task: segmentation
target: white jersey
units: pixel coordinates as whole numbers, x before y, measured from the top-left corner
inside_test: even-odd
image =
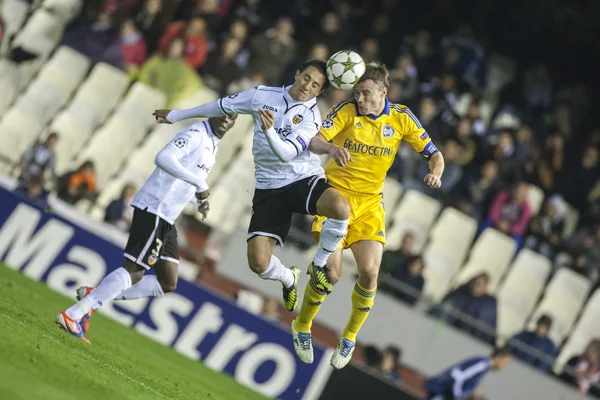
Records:
[[[270,189],[279,188],[313,175],[324,175],[319,157],[307,150],[311,139],[318,133],[321,123],[321,117],[315,98],[305,102],[299,102],[292,99],[288,93],[289,87],[273,87],[259,86],[250,90],[219,99],[218,103],[224,113],[229,114],[248,114],[252,115],[254,122],[253,154],[255,166],[256,189]],[[293,144],[297,152],[297,156],[289,161],[281,161],[271,148],[265,135],[262,131],[261,121],[258,113],[260,109],[270,110],[275,116],[274,127],[281,139]]]
[[[187,204],[195,201],[195,195],[196,189],[193,185],[175,177],[158,167],[157,167],[133,199],[132,206],[142,209],[159,216],[171,224],[177,219]],[[175,136],[165,147],[169,147],[176,152],[179,161],[184,168],[205,180],[215,163],[219,139],[212,131],[207,121],[203,121],[189,126]]]

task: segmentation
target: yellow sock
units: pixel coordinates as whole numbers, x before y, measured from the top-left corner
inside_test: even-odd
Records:
[[[352,309],[349,321],[344,330],[342,336],[354,342],[356,342],[357,335],[360,329],[366,320],[372,307],[373,307],[376,290],[376,288],[372,289],[365,289],[357,282],[352,293]]]
[[[326,294],[315,290],[311,284],[311,280],[309,280],[305,288],[303,300],[300,312],[296,319],[294,329],[298,332],[309,333],[312,325],[313,320],[319,311],[320,307],[326,296]]]

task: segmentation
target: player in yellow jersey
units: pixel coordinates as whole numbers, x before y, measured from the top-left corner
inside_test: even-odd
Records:
[[[390,103],[386,96],[388,88],[388,72],[384,65],[371,63],[366,66],[366,71],[354,88],[354,98],[335,106],[322,124],[319,134],[312,139],[309,150],[318,154],[329,154],[331,158],[325,169],[326,176],[330,185],[335,188],[347,199],[351,209],[351,216],[346,235],[339,247],[329,258],[326,266],[309,265],[308,272],[311,277],[306,287],[300,313],[291,324],[295,350],[301,360],[306,363],[313,362],[312,341],[310,331],[313,320],[326,296],[340,277],[342,266],[342,250],[351,248],[358,267],[358,279],[352,294],[352,309],[350,317],[330,364],[337,369],[343,368],[350,360],[354,350],[357,334],[373,306],[385,238],[385,217],[382,192],[384,180],[401,142],[406,141],[429,162],[430,173],[424,177],[425,183],[435,189],[440,188],[444,164],[444,159],[417,118],[406,106]],[[325,218],[316,217],[313,224],[313,232],[317,240]]]

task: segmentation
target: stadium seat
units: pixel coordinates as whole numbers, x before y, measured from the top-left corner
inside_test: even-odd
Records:
[[[96,169],[97,183],[99,189],[103,188],[110,178],[120,167],[123,162],[144,136],[144,130],[131,124],[128,120],[117,115],[115,115],[101,128],[93,135],[89,143],[78,157],[77,161],[72,165],[75,168],[87,159],[94,160]],[[145,160],[146,163],[151,163],[153,159]]]
[[[460,271],[453,281],[455,286],[465,283],[477,274],[484,271],[488,273],[490,278],[488,286],[488,291],[494,293],[501,279],[514,255],[516,247],[516,243],[513,239],[497,230],[492,228],[487,228],[479,237],[476,241],[471,251],[466,265]]]
[[[383,200],[385,208],[390,211],[394,210],[399,200],[403,190],[402,185],[399,181],[395,179],[390,177],[386,177],[384,182],[383,189]],[[391,223],[391,216],[386,214],[386,225],[390,225],[388,224]]]
[[[98,63],[94,67],[89,75],[77,92],[69,108],[77,113],[81,113],[91,120],[96,125],[103,121],[108,114],[118,102],[128,83],[127,75],[122,71],[105,63]]]
[[[567,268],[560,268],[554,275],[547,286],[542,300],[529,320],[529,325],[532,329],[540,315],[544,314],[548,314],[552,316],[554,321],[550,334],[550,338],[559,345],[570,331],[586,299],[591,287],[590,281],[585,277]]]
[[[37,79],[41,81],[48,82],[60,88],[71,95],[86,75],[90,67],[91,62],[89,58],[82,54],[66,46],[61,46],[55,52],[45,65],[41,69]]]
[[[155,168],[154,160],[157,154],[175,135],[181,127],[180,123],[171,125],[165,124],[160,124],[155,127],[145,139],[139,148],[134,149],[127,159],[125,168],[135,170],[148,177]]]
[[[530,184],[528,192],[528,202],[531,208],[532,216],[537,216],[543,206],[545,194],[543,190],[537,186]]]
[[[19,35],[29,35],[43,37],[47,38],[51,42],[55,44],[61,39],[65,26],[65,22],[55,15],[48,11],[40,8],[35,11],[28,20]]]
[[[83,5],[83,0],[43,0],[42,4],[42,8],[51,11],[54,15],[58,15],[65,24],[70,21],[80,13]]]
[[[196,106],[214,101],[218,99],[218,93],[207,87],[206,87],[199,90],[188,98],[176,104],[173,108],[176,109],[182,109],[191,108]],[[187,122],[191,123],[191,120]]]
[[[7,59],[0,59],[0,117],[5,114],[5,113],[18,95],[20,90],[20,75],[18,66]]]
[[[422,293],[431,300],[436,303],[440,301],[448,291],[453,277],[459,269],[460,264],[452,261],[446,257],[445,253],[438,248],[432,247],[428,244],[425,248],[422,255],[424,260],[425,267],[423,271],[423,276],[425,280],[425,285]]]
[[[441,206],[440,202],[422,193],[415,190],[408,190],[403,197],[395,211],[393,211],[391,228],[387,231],[387,245],[389,249],[394,250],[400,246],[403,235],[407,232],[412,232],[415,237],[415,251],[420,251],[426,242],[429,229],[435,220],[440,210]]]
[[[442,212],[430,232],[429,239],[430,241],[429,246],[438,250],[448,259],[453,263],[460,264],[464,262],[466,255],[474,240],[477,229],[477,222],[469,216],[451,207],[447,207]]]
[[[498,293],[498,321],[497,332],[499,339],[504,340],[515,334],[523,328],[528,317],[535,306],[542,292],[546,282],[551,272],[551,262],[547,258],[528,249],[523,249],[518,254]]]
[[[54,118],[60,109],[64,106],[68,99],[68,94],[60,89],[56,86],[43,81],[34,80],[27,88],[23,95],[19,97],[13,107],[20,109],[31,118],[37,119],[43,126]]]
[[[146,174],[138,170],[125,168],[116,178],[107,183],[105,187],[101,189],[100,193],[96,201],[94,206],[90,212],[90,216],[96,220],[103,220],[106,208],[110,203],[112,201],[119,198],[125,184],[131,183],[139,190],[149,175]],[[153,165],[152,161],[147,161]]]
[[[141,82],[136,82],[130,89],[116,109],[116,113],[125,116],[133,124],[146,130],[152,125],[156,123],[152,113],[155,109],[164,108],[166,101],[166,95],[159,91]]]
[[[46,61],[50,54],[56,46],[56,42],[49,39],[49,38],[31,33],[25,33],[21,30],[12,43],[12,47],[15,48],[19,47],[26,51],[36,55],[35,59],[29,61],[23,62],[18,65],[19,75],[19,86],[21,89],[25,88],[37,73]]]
[[[600,337],[600,324],[597,322],[600,321],[600,289],[597,289],[588,302],[576,326],[573,330],[567,342],[560,353],[555,366],[555,371],[559,374],[570,357],[583,352],[590,341]]]
[[[29,10],[29,4],[22,0],[4,0],[4,4],[1,8],[1,12],[5,26],[4,36],[7,38],[18,32],[26,18]]]
[[[43,127],[38,120],[31,118],[21,110],[12,108],[8,111],[0,121],[0,142],[3,144],[0,147],[0,159],[5,163],[14,164],[19,161],[24,153],[35,141],[38,137]]]
[[[237,292],[236,304],[240,307],[253,314],[258,315],[262,314],[263,309],[264,305],[264,300],[262,296],[255,292],[247,290],[242,289]]]
[[[79,152],[90,137],[92,133],[92,127],[88,124],[86,120],[78,116],[67,111],[63,111],[54,118],[50,127],[49,132],[56,132],[59,136],[55,151],[57,155],[56,166],[56,172],[60,175],[66,172],[74,156]]]

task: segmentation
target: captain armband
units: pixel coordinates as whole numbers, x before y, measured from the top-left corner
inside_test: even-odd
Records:
[[[439,150],[431,140],[425,147],[423,151],[421,153],[424,158],[428,160],[430,159],[432,155],[438,152],[439,152]]]

